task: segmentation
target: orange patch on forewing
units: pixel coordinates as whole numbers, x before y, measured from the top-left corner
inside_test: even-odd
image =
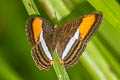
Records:
[[[85,16],[82,21],[79,27],[80,32],[80,36],[83,40],[91,28],[95,21],[95,15],[93,14],[91,15]]]
[[[35,42],[38,41],[40,34],[40,33],[42,29],[42,25],[43,21],[39,18],[37,18],[39,17],[35,18],[32,24],[33,31],[34,37]]]

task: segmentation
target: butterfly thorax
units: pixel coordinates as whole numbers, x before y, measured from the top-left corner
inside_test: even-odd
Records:
[[[52,35],[48,41],[49,43],[51,44],[49,45],[49,49],[51,53],[55,50],[57,44],[57,41],[58,41],[58,31],[59,31],[59,28],[58,25],[55,25],[53,29],[53,32]],[[52,39],[50,40],[50,39]],[[50,41],[50,42],[49,42]]]
[[[57,38],[58,36],[58,34],[59,28],[57,24],[54,26],[53,37],[53,38]]]

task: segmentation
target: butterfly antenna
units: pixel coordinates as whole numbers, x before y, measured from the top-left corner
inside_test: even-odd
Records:
[[[58,20],[56,14],[56,12],[54,10],[55,18],[56,24],[58,24]]]

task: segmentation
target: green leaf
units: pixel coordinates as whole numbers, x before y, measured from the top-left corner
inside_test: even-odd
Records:
[[[32,0],[22,0],[25,7],[29,15],[40,15],[40,14],[36,6],[35,5],[34,1]]]
[[[98,10],[103,12],[105,19],[109,21],[109,23],[111,23],[116,30],[118,30],[119,33],[120,31],[120,21],[119,23],[120,18],[119,13],[120,15],[120,7],[118,3],[114,0],[88,0],[89,3],[93,6],[94,6],[94,8]],[[117,26],[117,27],[116,28],[116,26]]]
[[[59,61],[58,56],[55,50],[53,54],[54,56],[54,62],[53,66],[57,75],[59,80],[70,80],[68,75],[64,67],[62,67]]]

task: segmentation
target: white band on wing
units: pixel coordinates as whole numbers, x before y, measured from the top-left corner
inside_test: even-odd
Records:
[[[62,55],[62,59],[64,59],[64,58],[70,50],[73,45],[75,41],[75,40],[79,38],[79,29],[77,29],[77,30],[72,38],[71,38],[66,46],[65,50],[64,50]]]
[[[42,30],[40,36],[39,40],[41,43],[43,50],[48,58],[51,60],[53,60],[52,56],[51,55],[50,51],[49,51],[45,41],[43,38],[43,32]]]

